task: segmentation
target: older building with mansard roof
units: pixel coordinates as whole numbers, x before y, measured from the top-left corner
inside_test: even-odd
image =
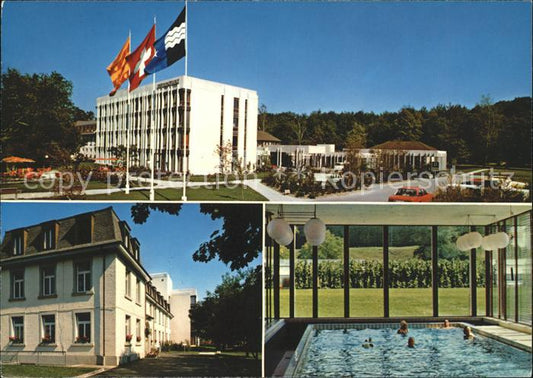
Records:
[[[1,245],[0,258],[2,287],[1,304],[2,312],[0,317],[2,333],[0,344],[3,360],[11,362],[49,364],[90,364],[115,365],[143,357],[153,349],[155,345],[171,340],[170,322],[173,317],[169,303],[151,282],[151,277],[141,263],[139,241],[130,234],[131,230],[127,223],[119,219],[112,207],[104,209],[7,231]]]

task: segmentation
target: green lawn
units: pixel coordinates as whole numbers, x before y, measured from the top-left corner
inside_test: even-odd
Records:
[[[432,316],[431,288],[397,288],[389,290],[390,302],[390,316]],[[350,317],[383,317],[383,289],[350,289]],[[469,288],[439,288],[439,315],[469,315]],[[344,317],[344,289],[318,289],[319,317]],[[312,317],[312,289],[296,289],[295,294],[295,317]],[[289,289],[280,289],[280,317],[289,317]],[[485,308],[485,288],[477,288],[478,314],[483,312]]]
[[[371,260],[383,260],[383,247],[350,247],[350,258],[354,259]],[[402,247],[389,247],[389,258],[396,260],[406,260],[413,257],[413,253],[419,246],[404,246]]]
[[[519,181],[528,183],[532,183],[532,172],[531,168],[500,167],[495,165],[494,166],[486,165],[487,166],[477,165],[462,164],[460,165],[456,165],[456,172],[463,172],[467,173],[473,171],[481,169],[493,169],[495,173],[508,173],[512,172],[513,174],[512,181]]]
[[[73,377],[94,371],[94,368],[69,367],[57,366],[24,365],[15,365],[3,364],[1,369],[2,377]]]
[[[221,187],[217,189],[210,189],[203,187],[191,187],[187,189],[187,200],[192,201],[208,200],[211,201],[267,201],[267,199],[260,194],[249,188],[242,189],[237,187],[232,189],[225,187]],[[131,191],[129,196],[122,192],[113,193],[109,195],[105,194],[86,196],[85,198],[89,200],[123,200],[128,201],[145,200],[149,200],[149,190],[142,190],[140,191]],[[180,201],[183,193],[181,188],[167,188],[165,189],[156,189],[155,200],[162,201]]]

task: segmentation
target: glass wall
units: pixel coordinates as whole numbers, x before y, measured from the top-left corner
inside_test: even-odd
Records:
[[[346,309],[351,317],[382,317],[386,308],[390,317],[417,316],[433,316],[432,263],[432,226],[327,226],[326,241],[318,248],[317,281],[317,317],[344,317]],[[456,246],[457,238],[471,229],[466,226],[436,226],[437,250],[438,316],[468,316],[472,314],[472,295],[476,295],[476,316],[493,316],[528,324],[532,324],[532,285],[531,212],[492,225],[475,227],[483,235],[505,230],[511,237],[509,246],[505,250],[485,251],[480,246],[475,253],[475,267],[470,266],[474,259],[470,251],[459,251]],[[313,248],[306,243],[302,226],[295,226],[294,257],[294,317],[313,317]],[[279,282],[280,318],[291,317],[290,259],[290,246],[280,248],[279,258],[276,262],[274,248],[267,237],[265,253],[265,288],[266,316],[271,319],[275,317],[275,295],[274,268],[279,267]],[[384,304],[384,270],[388,271],[389,304]],[[384,268],[384,233],[388,229],[388,264]],[[477,288],[470,288],[471,270],[475,270]],[[348,262],[346,269],[348,289],[345,291],[345,257]],[[486,306],[488,288],[489,312]],[[349,300],[349,304],[344,304],[345,294]]]
[[[349,253],[350,317],[381,317],[384,315],[383,294],[383,226],[349,226]]]
[[[289,317],[289,313],[290,287],[289,283],[290,281],[290,266],[289,253],[290,244],[287,246],[280,246],[279,266],[280,268],[280,317],[283,318]]]
[[[302,225],[295,227],[295,236],[296,240],[295,249],[295,317],[312,317],[312,266],[312,256],[305,253],[301,253],[305,243],[305,238]]]
[[[339,226],[327,226],[325,240],[318,248],[318,317],[344,317],[344,312],[343,279],[344,275],[343,268],[343,247],[344,243],[343,232],[343,227]],[[305,255],[311,258],[312,248],[306,243],[300,251],[300,256]]]
[[[500,317],[499,302],[500,304],[499,297],[499,251],[495,250],[491,251],[492,257],[491,271],[492,273],[492,287],[491,291],[492,295],[492,309],[493,313],[492,316],[496,318]],[[497,232],[497,227],[492,225],[489,229],[489,234],[492,233]]]
[[[513,237],[505,250],[505,264],[504,266],[505,272],[506,310],[506,320],[515,321],[515,305],[516,277],[515,238]],[[514,224],[513,219],[508,219],[504,224],[502,231],[503,231],[510,235],[514,235]]]
[[[483,248],[479,247],[476,251],[476,274],[477,288],[476,292],[477,300],[477,315],[482,316],[487,315],[486,312],[486,268],[485,264],[486,256],[485,252]],[[476,227],[476,231],[480,233],[482,236],[485,235],[485,227]]]
[[[470,231],[469,227],[461,226],[442,226],[437,229],[438,241],[437,247],[438,255],[438,292],[439,314],[443,316],[450,315],[458,315],[467,316],[471,314],[470,301],[470,292],[469,265],[470,251],[461,251],[457,248],[456,243],[457,238]]]
[[[389,231],[389,298],[390,316],[432,316],[431,265],[431,227],[423,226],[390,226]]]
[[[265,315],[267,322],[268,327],[268,320],[272,319],[274,318],[273,307],[273,284],[272,286],[273,276],[272,255],[273,249],[271,245],[272,241],[267,237],[266,242],[264,259],[265,269],[265,301],[266,305],[265,311]]]
[[[518,299],[518,320],[519,322],[531,325],[532,323],[532,278],[531,274],[532,270],[531,232],[531,213],[527,213],[517,217],[517,231],[516,240],[518,248],[518,266],[517,277]]]

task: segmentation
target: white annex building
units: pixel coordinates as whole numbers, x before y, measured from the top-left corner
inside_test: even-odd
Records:
[[[155,168],[168,172],[183,172],[183,163],[190,174],[211,174],[233,169],[232,161],[239,162],[244,167],[255,169],[256,160],[258,97],[256,91],[187,76],[182,76],[156,83],[154,114],[151,113],[153,84],[147,84],[130,93],[130,104],[128,108],[128,93],[126,89],[118,91],[114,96],[97,97],[96,153],[98,162],[105,164],[117,164],[116,157],[109,149],[128,145],[127,130],[131,132],[129,142],[132,147],[130,157],[130,166],[150,167],[152,138],[155,145]],[[185,107],[185,91],[187,91],[187,114],[184,113]],[[184,118],[188,122],[184,138]]]
[[[187,345],[198,344],[192,333],[191,326],[191,322],[189,316],[189,311],[192,305],[196,303],[197,297],[197,290],[192,288],[186,289],[173,289],[172,279],[168,273],[156,273],[151,275],[153,280],[152,283],[170,305],[170,310],[174,316],[170,321],[171,339],[172,343],[181,343]]]

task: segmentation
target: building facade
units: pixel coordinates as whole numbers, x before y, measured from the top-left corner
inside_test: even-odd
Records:
[[[192,332],[191,323],[189,316],[189,311],[192,305],[196,303],[197,297],[197,290],[192,288],[184,289],[173,289],[172,279],[168,273],[151,274],[153,284],[166,300],[168,301],[173,317],[170,322],[170,328],[171,342],[186,345],[194,345],[198,344],[198,340],[196,340]]]
[[[367,168],[378,170],[380,167],[391,171],[444,171],[447,166],[447,152],[436,149],[421,142],[405,141],[389,141],[379,145],[358,150],[358,154]],[[329,169],[342,170],[346,160],[347,151],[336,151],[334,144],[303,145],[288,145],[272,144],[261,149],[261,154],[269,154],[272,164],[279,167],[301,167],[305,166],[320,169]]]
[[[96,159],[96,120],[90,120],[88,121],[79,121],[75,122],[74,126],[78,131],[80,135],[82,145],[81,146],[79,152],[89,159]]]
[[[3,361],[40,364],[88,364],[115,365],[144,357],[151,341],[146,326],[146,302],[156,301],[164,318],[162,324],[169,324],[171,316],[169,305],[161,296],[151,292],[150,277],[141,264],[140,255],[140,244],[137,239],[131,236],[127,223],[119,219],[111,207],[105,209],[5,232],[0,257],[2,287],[0,320],[2,331],[0,345]]]
[[[98,163],[113,164],[117,161],[110,148],[128,145],[127,130],[130,132],[129,143],[131,147],[130,166],[151,167],[151,144],[155,144],[155,168],[167,172],[181,172],[186,171],[192,174],[210,174],[234,169],[236,163],[254,170],[256,162],[258,97],[256,91],[186,76],[181,76],[176,78],[156,83],[155,96],[152,100],[153,84],[140,87],[128,95],[127,90],[118,91],[114,96],[105,96],[97,99],[96,153]],[[184,128],[185,118],[187,123]]]

